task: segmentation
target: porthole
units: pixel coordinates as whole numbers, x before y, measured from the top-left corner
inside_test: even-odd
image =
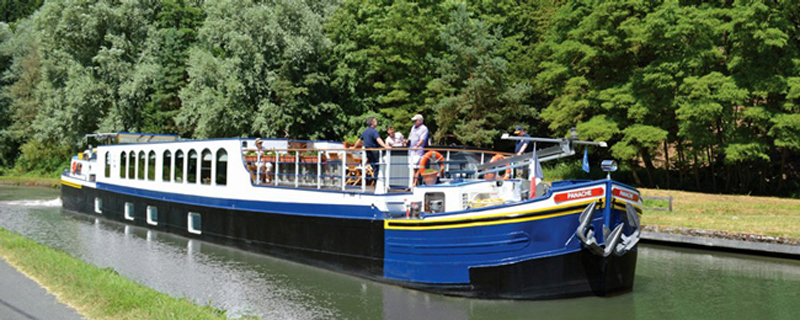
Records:
[[[151,225],[158,225],[158,211],[157,207],[153,206],[147,206],[147,223]]]
[[[201,215],[198,213],[193,212],[189,212],[187,222],[187,228],[190,233],[197,234],[201,234]]]
[[[95,205],[94,211],[99,214],[102,214],[103,206],[102,198],[96,197],[94,201],[94,207]]]
[[[125,204],[124,211],[124,215],[125,219],[130,220],[134,220],[134,207],[133,203],[127,202]]]

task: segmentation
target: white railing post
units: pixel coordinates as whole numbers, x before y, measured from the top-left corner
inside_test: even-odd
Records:
[[[411,161],[412,155],[411,156],[412,150],[409,149],[408,152],[407,163],[408,161],[408,186],[409,190],[413,188],[414,182],[414,165]]]
[[[368,151],[365,151],[365,149],[361,149],[361,169],[362,173],[361,180],[361,186],[362,192],[365,192],[366,186],[366,178],[367,180],[366,171],[367,158],[366,156]],[[374,172],[374,167],[373,169],[373,174]]]
[[[257,153],[256,156],[257,157],[258,157],[257,161],[255,162],[256,170],[256,177],[255,181],[256,185],[259,185],[266,182],[267,181],[261,181],[261,177],[260,176],[262,163],[261,156],[260,157]],[[250,172],[247,173],[250,174]]]
[[[280,168],[279,170],[280,157],[280,153],[279,151],[275,151],[275,166],[274,181],[274,185],[277,186],[278,186],[279,176]]]
[[[450,150],[447,150],[446,154],[446,158],[445,171],[448,172],[450,171]],[[451,174],[451,178],[452,180],[452,176]],[[442,178],[444,178],[443,176]]]
[[[316,172],[317,184],[317,189],[321,189],[321,159],[322,151],[317,151],[317,168]]]
[[[485,153],[483,152],[481,152],[481,159],[480,163],[482,166],[485,162]]]
[[[295,151],[295,168],[294,185],[296,189],[299,185],[299,165],[300,167],[299,158],[299,152],[297,151]]]
[[[346,152],[341,152],[341,180],[341,189],[344,191],[346,188],[346,167],[347,165]]]
[[[384,193],[388,193],[389,187],[390,187],[391,175],[391,150],[387,150],[386,153],[385,160],[386,158],[386,163],[384,171],[383,192]]]

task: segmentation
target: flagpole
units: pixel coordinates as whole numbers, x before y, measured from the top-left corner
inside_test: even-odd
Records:
[[[529,176],[530,182],[529,195],[529,199],[535,198],[536,186],[536,167],[535,163],[536,163],[538,159],[537,152],[537,148],[536,141],[534,141],[533,144],[532,160],[530,165]]]

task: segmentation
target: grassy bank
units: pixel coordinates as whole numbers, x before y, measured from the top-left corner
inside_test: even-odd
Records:
[[[642,219],[643,224],[662,228],[683,228],[709,230],[800,239],[800,200],[764,197],[724,195],[718,195],[666,190],[640,189],[643,196],[653,196],[662,197],[673,195],[674,212],[667,211],[645,210],[645,214]],[[644,205],[649,206],[666,207],[666,201],[647,202]]]
[[[83,315],[91,319],[227,319],[224,312],[214,308],[195,305],[186,299],[178,299],[128,280],[109,268],[102,269],[74,258],[63,252],[55,250],[0,228],[0,256],[11,264],[57,296],[59,300],[71,306]]]
[[[0,184],[5,185],[21,186],[40,187],[58,188],[60,185],[60,178],[42,177],[16,176],[4,175],[0,175]]]

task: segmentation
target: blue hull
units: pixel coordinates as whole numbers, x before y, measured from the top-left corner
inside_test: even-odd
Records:
[[[301,214],[286,213],[294,206],[256,203],[246,210],[225,206],[225,201],[181,198],[169,194],[130,190],[125,191],[65,185],[61,188],[64,209],[124,223],[245,249],[380,281],[442,294],[493,299],[548,299],[592,295],[606,295],[630,291],[633,285],[637,255],[635,249],[622,256],[612,255],[606,258],[591,253],[585,249],[575,235],[582,204],[528,213],[506,220],[479,221],[468,225],[420,220],[420,226],[412,226],[414,221],[385,220],[380,217],[368,219],[370,208],[321,208],[317,205],[313,210],[333,210],[337,214],[325,216],[324,211]],[[625,212],[611,204],[597,211],[592,223],[597,231],[605,224],[615,225],[622,222]],[[187,231],[187,216],[190,211],[202,215],[201,235]],[[158,206],[157,226],[147,223],[146,206]],[[124,212],[125,203],[133,203],[133,220],[126,219]],[[103,199],[103,213],[94,213],[95,198]],[[358,218],[346,218],[347,212],[358,214]],[[598,185],[611,186],[611,182],[603,182]],[[609,196],[604,203],[613,203]],[[251,208],[262,208],[260,212]]]

